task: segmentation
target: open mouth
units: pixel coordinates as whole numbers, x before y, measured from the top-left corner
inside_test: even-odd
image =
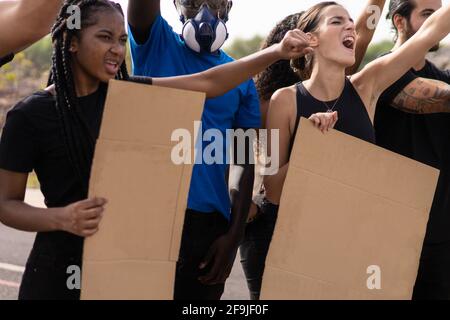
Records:
[[[108,73],[116,75],[119,69],[119,63],[117,61],[111,60],[106,60],[105,63],[106,69]]]
[[[355,42],[355,38],[352,36],[346,36],[342,42],[344,46],[345,47],[350,50],[354,50]]]

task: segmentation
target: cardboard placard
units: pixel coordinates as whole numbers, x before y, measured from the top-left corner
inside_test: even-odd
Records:
[[[343,133],[333,130],[325,135],[315,128],[309,120],[302,119],[296,138],[283,191],[277,223],[267,259],[261,295],[261,299],[318,300],[352,299],[410,299],[417,274],[420,255],[439,171]]]
[[[176,261],[178,257],[192,168],[191,164],[175,165],[171,159],[171,150],[176,143],[171,141],[172,131],[181,128],[190,131],[194,140],[194,121],[200,120],[206,94],[118,81],[110,81],[100,135],[96,148],[90,183],[90,196],[99,196],[109,199],[98,233],[85,241],[83,260],[83,269],[81,299],[155,299],[168,300],[173,299],[173,291]]]

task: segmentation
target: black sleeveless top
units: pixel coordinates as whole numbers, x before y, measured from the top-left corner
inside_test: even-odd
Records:
[[[375,143],[375,134],[373,126],[364,104],[356,90],[348,78],[346,77],[344,89],[340,98],[333,110],[338,112],[338,120],[334,129],[371,143]],[[301,82],[296,85],[297,89],[297,114],[295,130],[291,142],[291,149],[292,147],[301,117],[309,118],[313,114],[327,111],[327,106],[331,109],[336,101],[324,102],[313,97],[304,86]]]

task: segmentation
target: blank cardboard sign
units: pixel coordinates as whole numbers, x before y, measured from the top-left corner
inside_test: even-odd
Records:
[[[111,81],[109,87],[99,140],[96,148],[90,183],[90,196],[100,196],[109,200],[98,233],[85,241],[83,260],[82,290],[81,299],[172,299],[176,263],[178,256],[192,166],[187,164],[175,165],[171,160],[172,147],[177,143],[170,140],[174,129],[184,128],[190,132],[194,140],[194,120],[199,122],[205,98],[204,94],[145,85],[119,81]]]
[[[296,139],[284,188],[276,227],[266,263],[261,298],[266,299],[310,300],[361,299],[410,299],[417,274],[420,254],[439,171],[345,134],[334,130],[324,135],[311,124],[309,120],[302,119]]]

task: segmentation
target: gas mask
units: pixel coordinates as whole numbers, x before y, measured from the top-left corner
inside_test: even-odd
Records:
[[[186,45],[192,50],[199,53],[213,53],[219,50],[223,45],[228,37],[228,34],[226,26],[226,17],[224,21],[218,17],[213,15],[207,5],[203,4],[195,17],[185,22],[184,16],[180,18],[184,24],[182,32],[182,37]]]

